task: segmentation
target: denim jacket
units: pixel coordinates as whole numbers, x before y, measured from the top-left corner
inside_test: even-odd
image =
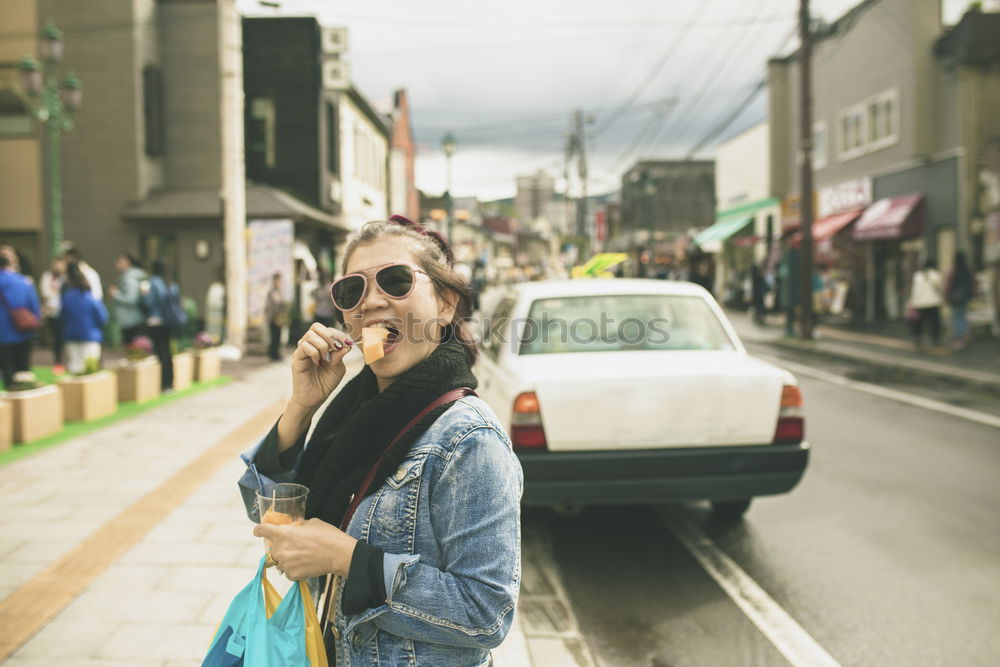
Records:
[[[340,635],[336,655],[338,667],[380,665],[478,666],[489,663],[489,650],[501,644],[511,626],[520,584],[520,501],[523,481],[521,469],[508,437],[490,407],[478,397],[466,397],[456,402],[415,442],[397,471],[361,502],[346,532],[384,551],[383,574],[387,598],[384,604],[352,616],[342,613],[342,584],[337,588],[334,622]],[[256,472],[250,469],[239,484],[253,485]]]

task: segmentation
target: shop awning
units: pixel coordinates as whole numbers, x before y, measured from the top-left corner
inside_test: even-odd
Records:
[[[923,194],[912,194],[904,196],[880,199],[867,208],[853,228],[852,239],[861,241],[884,240],[894,240],[918,237],[924,232],[924,217]]]
[[[812,226],[812,235],[814,243],[819,243],[831,239],[841,231],[857,219],[862,213],[862,209],[857,209],[852,211],[834,214],[816,221]],[[796,246],[801,244],[802,236],[802,232],[797,230],[791,240],[791,245]]]
[[[722,242],[728,239],[741,230],[754,220],[753,216],[744,217],[717,222],[701,232],[694,239],[694,244],[700,246],[713,242]]]

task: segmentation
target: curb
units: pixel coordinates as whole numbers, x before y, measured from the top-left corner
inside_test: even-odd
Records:
[[[834,347],[827,343],[819,342],[814,343],[784,339],[752,341],[774,347],[806,353],[839,361],[860,362],[882,369],[904,374],[917,378],[927,378],[982,389],[1000,396],[1000,375],[962,369],[954,369],[930,362],[897,358],[888,358],[884,355],[872,352]]]

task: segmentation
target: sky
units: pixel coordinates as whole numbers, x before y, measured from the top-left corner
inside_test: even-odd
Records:
[[[484,0],[473,2],[434,0],[383,0],[375,4],[342,0],[267,0],[267,7],[258,0],[238,0],[246,15],[315,15],[324,26],[348,26],[350,73],[356,87],[377,106],[388,105],[394,89],[408,90],[417,146],[416,185],[429,194],[439,194],[447,188],[447,168],[440,141],[449,130],[456,138],[451,189],[454,196],[477,196],[482,200],[514,196],[515,177],[545,169],[557,178],[557,190],[562,188],[566,139],[575,109],[582,109],[586,120],[590,194],[618,189],[622,172],[640,158],[683,158],[728,115],[740,114],[719,138],[725,139],[766,119],[766,94],[748,99],[765,74],[767,58],[795,49],[798,0]],[[832,22],[860,0],[811,0],[812,15]],[[954,21],[969,2],[965,0],[942,0],[945,22]],[[694,155],[711,159],[714,142]]]

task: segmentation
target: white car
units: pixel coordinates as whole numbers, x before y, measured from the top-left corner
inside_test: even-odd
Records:
[[[646,503],[680,500],[710,500],[717,515],[741,517],[755,496],[787,493],[802,479],[810,449],[805,439],[802,396],[791,373],[748,355],[721,309],[705,289],[690,283],[653,280],[593,279],[524,283],[503,288],[488,301],[496,305],[482,315],[481,356],[474,369],[480,382],[477,393],[493,407],[507,428],[524,471],[524,505],[567,506]]]

